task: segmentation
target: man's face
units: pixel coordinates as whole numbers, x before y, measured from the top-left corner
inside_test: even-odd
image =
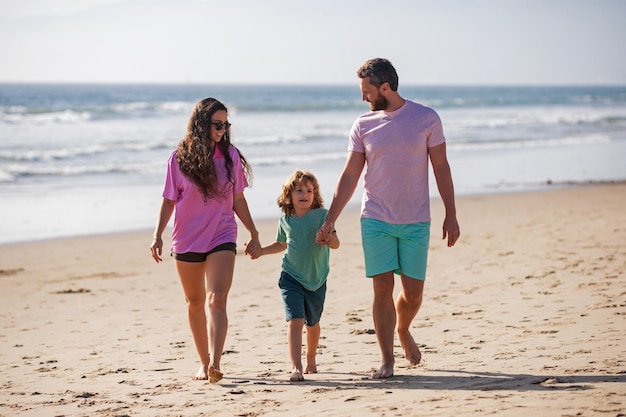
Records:
[[[370,108],[372,111],[385,110],[388,106],[389,102],[381,93],[381,87],[377,87],[370,83],[370,77],[360,78],[360,84],[362,95],[362,100],[370,103]]]

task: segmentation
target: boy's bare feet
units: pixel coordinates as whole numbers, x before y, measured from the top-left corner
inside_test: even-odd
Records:
[[[384,379],[389,378],[393,376],[393,365],[389,366],[390,365],[382,365],[379,370],[371,374],[372,379]]]
[[[291,382],[295,382],[304,381],[304,377],[301,371],[297,369],[294,369],[291,374],[290,376],[290,380]]]
[[[218,382],[223,378],[223,374],[212,366],[208,368],[209,376],[209,382],[213,384]]]
[[[193,378],[193,380],[208,380],[208,364],[202,364],[199,369],[197,373]]]
[[[405,354],[405,358],[408,360],[411,365],[417,365],[420,363],[422,355],[411,334],[407,331],[406,333],[402,334],[398,333],[399,338],[400,342]]]

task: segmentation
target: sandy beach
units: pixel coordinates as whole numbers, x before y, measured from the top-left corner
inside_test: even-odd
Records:
[[[475,196],[456,198],[462,236],[456,247],[450,249],[441,241],[442,203],[433,199],[431,248],[424,304],[411,329],[423,352],[423,363],[413,368],[404,359],[397,339],[395,376],[386,380],[370,380],[370,372],[379,366],[380,356],[371,318],[372,287],[364,275],[358,211],[345,211],[336,226],[343,245],[331,254],[331,268],[318,357],[318,374],[308,375],[303,383],[290,383],[284,314],[277,284],[281,255],[266,256],[254,261],[239,253],[229,303],[230,326],[221,367],[226,377],[217,385],[191,380],[199,365],[186,319],[184,298],[170,257],[157,266],[148,254],[152,231],[115,234],[0,245],[0,358],[0,415],[5,416],[331,416],[626,416],[626,183],[553,188],[547,191]],[[274,241],[276,221],[257,221],[262,243]],[[241,249],[247,237],[243,230],[238,241]]]

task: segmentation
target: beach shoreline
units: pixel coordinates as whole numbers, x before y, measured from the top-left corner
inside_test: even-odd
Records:
[[[322,335],[318,352],[318,374],[306,376],[305,383],[288,383],[289,363],[284,315],[277,285],[281,256],[276,254],[252,261],[240,253],[248,234],[240,229],[234,282],[229,299],[230,326],[222,363],[225,378],[218,386],[191,380],[198,364],[186,318],[184,299],[170,256],[157,266],[148,253],[152,230],[145,230],[0,244],[0,279],[4,288],[0,297],[2,376],[0,415],[25,416],[196,416],[202,413],[221,416],[323,415],[327,416],[400,415],[444,416],[617,415],[626,413],[626,229],[623,212],[626,205],[626,183],[557,186],[540,191],[457,196],[461,238],[455,248],[447,248],[441,239],[442,203],[432,199],[431,245],[424,303],[412,329],[425,358],[421,366],[411,367],[403,357],[396,338],[396,376],[387,380],[371,380],[368,374],[380,364],[371,315],[372,283],[364,277],[358,209],[352,207],[341,215],[336,225],[342,246],[332,254],[326,307],[321,321]],[[275,239],[276,219],[257,219],[261,242],[267,244]],[[170,244],[169,230],[164,236],[166,249]]]
[[[161,199],[162,184],[151,186],[149,192],[144,188],[121,187],[123,198],[108,202],[107,192],[97,191],[98,198],[94,200],[90,196],[95,190],[90,191],[87,196],[80,190],[65,194],[62,201],[58,201],[58,197],[47,196],[44,200],[37,196],[4,209],[5,233],[0,239],[0,247],[22,243],[40,242],[93,236],[102,236],[131,233],[152,233],[152,219],[156,219]],[[518,189],[504,191],[497,189],[457,193],[457,199],[471,198],[499,194],[513,194],[543,192],[582,187],[615,186],[626,184],[626,179],[616,180],[557,181],[548,180],[535,184],[525,184]],[[256,184],[245,192],[253,218],[258,222],[275,221],[281,213],[275,204],[274,187],[283,180],[276,176],[260,184]],[[334,175],[323,174],[327,181],[323,195],[326,203],[332,201],[333,188],[335,179],[339,174],[338,170]],[[363,185],[359,184],[355,194],[346,207],[346,211],[359,211]],[[436,189],[431,189],[431,199],[438,200],[438,195]],[[60,212],[69,212],[62,218],[58,217]],[[66,209],[72,206],[72,212]],[[168,227],[174,224],[172,219]],[[110,213],[120,213],[119,216]]]

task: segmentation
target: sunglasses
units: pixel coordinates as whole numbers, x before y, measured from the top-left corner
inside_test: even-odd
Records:
[[[215,129],[219,131],[225,128],[225,129],[229,129],[231,125],[231,123],[229,123],[228,121],[224,123],[220,122],[210,122],[215,128]]]

